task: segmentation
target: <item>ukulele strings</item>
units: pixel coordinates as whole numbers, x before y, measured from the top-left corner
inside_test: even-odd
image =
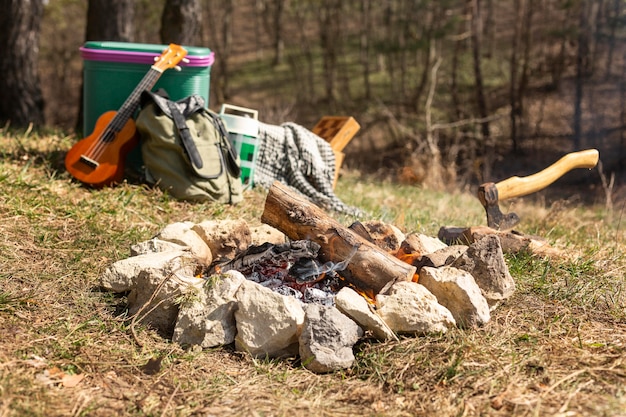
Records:
[[[97,162],[101,156],[105,153],[106,149],[115,139],[125,126],[125,122],[129,119],[134,110],[138,104],[140,95],[137,91],[147,87],[151,84],[155,83],[151,80],[145,80],[149,77],[147,75],[138,86],[136,90],[132,92],[120,109],[111,120],[100,134],[97,139],[88,149],[85,156]]]
[[[116,116],[107,126],[101,133],[98,138],[88,149],[86,153],[87,157],[97,162],[104,153],[108,144],[113,141],[105,139],[113,135],[114,138],[116,134],[120,132],[118,128],[117,133],[111,126],[116,123],[117,114]]]

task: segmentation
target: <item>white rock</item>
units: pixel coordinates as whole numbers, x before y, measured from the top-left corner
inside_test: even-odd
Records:
[[[510,297],[515,292],[515,282],[510,274],[504,258],[503,252],[499,238],[495,235],[487,235],[471,244],[465,254],[458,258],[452,265],[453,266],[468,272],[472,275],[490,305],[494,307],[500,302]]]
[[[155,253],[171,251],[187,251],[191,252],[191,248],[184,244],[166,241],[155,237],[149,240],[142,242],[136,244],[131,246],[131,256],[134,256],[151,253]]]
[[[235,296],[237,300],[237,308],[235,315],[238,332],[235,341],[236,350],[248,352],[255,357],[275,357],[294,356],[299,352],[298,340],[304,320],[305,313],[299,301],[292,297],[284,296],[246,279],[241,285]]]
[[[110,265],[103,273],[100,277],[100,286],[107,290],[112,291],[117,293],[130,291],[137,286],[139,275],[143,273],[163,275],[171,274],[174,272],[179,272],[185,275],[194,275],[199,265],[197,261],[189,252],[183,251],[171,251],[166,253],[150,253],[136,256],[117,261]]]
[[[207,278],[202,284],[195,299],[190,300],[186,303],[181,304],[173,335],[172,340],[182,345],[196,345],[206,348],[229,344],[233,342],[237,331],[234,313],[237,307],[235,295],[241,284],[246,279],[240,272],[232,270],[222,274],[218,274]]]
[[[242,219],[236,220],[207,220],[195,225],[193,229],[209,247],[215,260],[233,259],[239,253],[247,249],[251,243],[251,232],[246,221]]]
[[[434,237],[418,233],[409,233],[401,246],[404,252],[410,254],[416,253],[422,256],[426,254],[433,253],[448,246],[439,239]]]
[[[307,369],[317,373],[322,373],[334,371],[351,367],[355,359],[353,351],[353,347],[363,334],[362,329],[352,320],[343,314],[335,307],[316,304],[306,304],[304,308],[306,313],[303,328],[299,340],[299,352],[302,363]]]
[[[196,231],[193,230],[194,224],[193,222],[176,222],[168,225],[158,233],[156,237],[162,240],[189,247],[192,253],[202,262],[207,265],[211,264],[213,258],[211,250],[207,244]]]
[[[451,312],[457,323],[461,326],[483,325],[490,320],[490,310],[487,302],[476,282],[472,276],[468,272],[449,266],[445,266],[440,268],[424,267],[420,270],[419,278],[418,282],[435,295],[439,303],[447,308]]]
[[[452,245],[428,254],[424,254],[418,261],[413,263],[418,269],[418,270],[425,266],[433,267],[437,268],[452,264],[467,251],[468,247],[463,245]]]
[[[260,245],[267,242],[277,245],[285,243],[287,239],[286,235],[280,231],[266,224],[261,224],[261,225],[250,227],[251,237],[251,245]]]
[[[115,292],[130,292],[128,296],[129,312],[132,315],[140,311],[141,322],[147,324],[164,333],[169,337],[172,333],[178,313],[177,300],[188,292],[195,292],[203,280],[194,276],[199,266],[198,261],[195,257],[187,252],[180,252],[173,251],[134,256],[114,263],[101,275],[100,283],[103,288]]]
[[[423,286],[416,283],[403,281],[395,283],[385,295],[379,293],[376,297],[377,311],[381,317],[394,332],[423,334],[444,332],[457,325],[450,311],[438,303],[436,297]]]
[[[344,287],[335,295],[335,304],[337,309],[349,317],[362,327],[365,331],[371,331],[374,336],[380,340],[399,340],[393,332],[380,316],[372,309],[365,298],[349,287]]]

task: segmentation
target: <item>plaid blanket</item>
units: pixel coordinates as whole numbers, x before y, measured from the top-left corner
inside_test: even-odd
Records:
[[[360,214],[359,210],[343,203],[334,193],[332,185],[334,180],[335,170],[335,157],[331,147],[326,141],[300,125],[289,122],[278,126],[263,123],[259,123],[258,152],[254,173],[254,185],[269,188],[275,180],[279,181],[297,190],[316,204],[325,209],[356,215]]]

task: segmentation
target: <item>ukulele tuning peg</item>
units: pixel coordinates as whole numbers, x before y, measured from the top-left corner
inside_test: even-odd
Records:
[[[190,62],[188,58],[182,58],[182,62],[187,63],[189,63]]]
[[[177,65],[172,68],[177,71],[181,71],[181,67]]]

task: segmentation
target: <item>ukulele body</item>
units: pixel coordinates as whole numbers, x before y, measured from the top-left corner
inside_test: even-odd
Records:
[[[65,166],[68,172],[77,180],[87,185],[98,188],[121,182],[124,176],[124,160],[126,156],[138,143],[134,120],[130,119],[126,122],[122,129],[106,141],[101,136],[117,113],[116,111],[109,111],[100,116],[96,122],[94,130],[89,136],[76,143],[67,153],[65,159]]]

